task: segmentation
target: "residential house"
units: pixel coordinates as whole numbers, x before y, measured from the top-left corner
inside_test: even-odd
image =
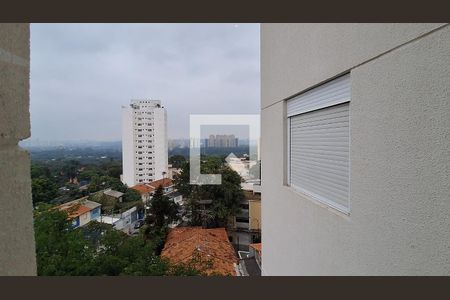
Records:
[[[136,206],[134,206],[127,210],[117,214],[107,215],[103,215],[97,219],[97,221],[108,224],[112,225],[115,229],[120,230],[127,232],[130,230],[135,221],[139,220],[139,214]]]
[[[87,196],[79,199],[68,202],[58,206],[59,209],[67,212],[74,228],[80,227],[85,225],[91,221],[96,219],[100,217],[101,209],[101,204],[88,200],[87,201]]]
[[[173,263],[187,263],[198,255],[203,261],[211,261],[212,267],[205,271],[210,275],[215,274],[229,276],[236,276],[239,260],[236,255],[233,247],[229,241],[225,228],[206,229],[199,227],[178,227],[170,230],[160,257],[166,258]]]
[[[249,210],[249,229],[251,233],[255,233],[260,236],[261,230],[261,195],[257,194],[252,194],[254,195],[249,196],[248,202]],[[252,239],[255,240],[255,238]]]
[[[261,195],[248,191],[244,191],[245,199],[240,204],[240,212],[235,216],[231,217],[228,230],[233,243],[237,249],[247,251],[250,243],[260,242],[261,238]]]
[[[261,268],[262,254],[262,244],[260,243],[249,244],[249,257],[254,257],[259,268]]]
[[[178,204],[183,205],[183,198],[181,194],[177,192],[175,188],[172,180],[168,178],[165,178],[148,183],[139,184],[132,187],[131,188],[139,192],[144,203],[148,201],[153,197],[154,193],[159,186],[162,186],[164,191],[164,195],[168,196],[172,200]]]
[[[139,184],[131,187],[131,189],[136,190],[141,196],[142,201],[145,203],[151,198],[152,194],[154,191],[155,190],[154,187],[144,183],[143,184]]]
[[[173,164],[168,164],[168,178],[172,180],[173,180],[175,176],[180,175],[181,171],[181,168],[176,168],[171,165]]]
[[[249,245],[249,251],[238,251],[239,256],[240,260],[238,270],[241,276],[261,276],[261,243],[254,243]]]
[[[117,202],[121,202],[123,201],[123,197],[124,193],[110,189],[108,189],[103,192],[106,196],[111,198],[117,201]]]

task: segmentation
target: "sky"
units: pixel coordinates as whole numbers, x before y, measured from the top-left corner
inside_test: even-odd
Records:
[[[121,140],[121,106],[128,105],[131,99],[160,99],[167,110],[169,138],[189,138],[189,114],[258,114],[260,110],[260,55],[259,24],[32,24],[31,29],[31,139],[50,140],[83,140],[116,141]]]

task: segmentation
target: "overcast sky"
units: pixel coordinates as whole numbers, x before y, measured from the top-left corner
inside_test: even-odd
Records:
[[[131,98],[142,98],[161,99],[167,110],[169,138],[186,138],[189,133],[189,114],[226,114],[230,113],[249,114],[260,113],[259,24],[31,24],[31,107],[32,139],[51,140],[121,140],[121,105],[128,105]]]

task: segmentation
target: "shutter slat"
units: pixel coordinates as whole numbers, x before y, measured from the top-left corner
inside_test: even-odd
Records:
[[[312,179],[304,176],[295,177],[296,181],[301,182],[301,185],[294,183],[291,185],[297,186],[310,193],[321,196],[321,197],[326,199],[330,202],[336,202],[341,205],[345,205],[345,201],[348,194],[348,190],[342,190],[332,187],[328,184],[320,182],[316,179]]]
[[[292,165],[296,165],[300,168],[316,168],[319,170],[327,172],[338,175],[345,176],[347,175],[345,170],[342,169],[342,167],[348,165],[348,162],[341,163],[329,162],[324,162],[309,160],[307,163],[303,161],[297,161],[293,160]]]
[[[308,174],[309,177],[313,177],[320,181],[327,182],[331,184],[336,185],[335,188],[345,190],[346,183],[347,181],[345,177],[345,172],[339,171],[338,172],[326,167],[325,165],[321,168],[317,166],[308,166],[305,164],[297,164],[293,163],[292,166],[301,171],[300,173]]]
[[[316,110],[350,101],[351,94],[350,85],[350,75],[347,74],[304,93],[287,101],[287,115],[288,117],[299,114],[314,110]]]
[[[349,146],[350,142],[349,119],[349,112],[350,88],[349,75],[332,82],[314,89],[287,102],[288,116],[290,116],[290,177],[290,186],[311,195],[319,200],[339,209],[348,212],[349,204]],[[341,99],[343,103],[337,104],[337,99]]]
[[[348,190],[346,189],[337,188],[333,186],[326,182],[322,182],[315,178],[304,176],[297,176],[293,178],[295,178],[297,182],[301,182],[301,184],[293,183],[294,186],[300,187],[306,191],[313,193],[322,197],[326,199],[330,202],[338,202],[341,206],[345,204],[343,200],[348,200]]]

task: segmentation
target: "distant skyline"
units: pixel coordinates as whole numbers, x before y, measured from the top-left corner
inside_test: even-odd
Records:
[[[31,24],[31,140],[74,140],[121,141],[121,106],[129,104],[131,99],[160,99],[168,111],[168,139],[189,138],[189,114],[256,114],[260,112],[259,24]],[[246,130],[226,132],[243,138],[247,135]]]

